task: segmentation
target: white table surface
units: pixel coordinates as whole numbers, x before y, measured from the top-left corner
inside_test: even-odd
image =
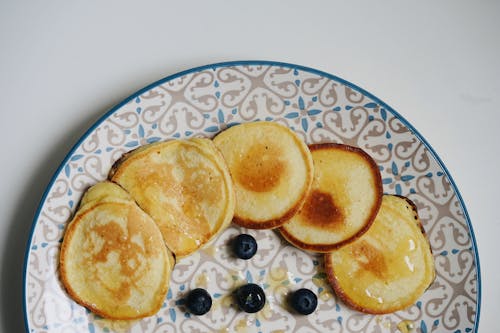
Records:
[[[25,248],[35,211],[44,190],[61,161],[83,133],[99,116],[133,92],[165,76],[200,65],[230,60],[274,60],[309,66],[344,78],[377,96],[403,115],[427,140],[445,163],[463,196],[476,235],[481,263],[482,293],[480,332],[498,332],[498,311],[500,307],[500,271],[499,250],[500,220],[498,212],[500,157],[498,126],[500,115],[500,1],[434,1],[414,2],[388,1],[365,2],[309,1],[248,1],[238,6],[222,1],[46,1],[4,1],[0,3],[0,142],[4,145],[0,166],[0,254],[1,263],[0,330],[7,333],[24,331],[22,303],[22,270]]]

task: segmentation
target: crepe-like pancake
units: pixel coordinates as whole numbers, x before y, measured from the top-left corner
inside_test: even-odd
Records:
[[[290,129],[277,123],[267,122],[254,122],[233,126],[218,134],[214,139],[215,144],[221,151],[230,169],[234,184],[236,196],[236,206],[234,222],[245,227],[259,229],[274,228],[283,224],[300,209],[309,190],[312,181],[313,167],[310,153],[305,143]]]
[[[310,147],[314,164],[314,178],[311,190],[302,209],[286,224],[280,230],[283,236],[294,245],[303,249],[318,252],[327,252],[355,239],[368,229],[376,215],[380,205],[382,194],[382,186],[380,173],[374,160],[362,149],[342,144],[327,143],[312,145]]]
[[[60,271],[61,279],[67,291],[74,300],[101,316],[114,319],[134,319],[152,315],[160,309],[168,289],[170,273],[174,264],[172,255],[165,245],[160,232],[154,221],[131,200],[127,193],[117,185],[110,182],[102,182],[89,189],[83,199],[77,212],[68,226],[62,243],[60,257]]]
[[[416,206],[406,198],[390,195],[385,195],[379,212],[374,222],[368,231],[358,239],[344,246],[325,255],[325,262],[328,279],[337,294],[345,303],[362,312],[378,314],[392,312],[403,309],[414,303],[431,284],[435,276],[434,262],[430,246],[417,214]]]
[[[187,256],[205,244],[230,223],[234,213],[235,200],[231,177],[223,158],[211,140],[197,138],[188,140],[174,140],[156,143],[144,146],[125,155],[115,164],[110,174],[110,179],[121,185],[133,198],[153,219],[159,227],[167,246],[179,257]]]

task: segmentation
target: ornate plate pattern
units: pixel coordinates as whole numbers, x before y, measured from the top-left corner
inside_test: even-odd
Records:
[[[164,79],[140,91],[106,114],[88,131],[67,156],[54,176],[44,196],[34,221],[25,261],[25,312],[27,332],[141,332],[148,333],[173,332],[399,332],[398,327],[411,322],[415,332],[469,332],[476,329],[479,315],[480,289],[478,257],[472,230],[464,205],[443,164],[422,137],[399,115],[387,105],[367,92],[337,77],[301,66],[272,62],[253,61],[216,64],[193,69]],[[321,256],[308,254],[289,245],[274,231],[243,230],[236,226],[231,226],[204,249],[178,262],[172,276],[171,287],[162,309],[154,317],[132,322],[114,322],[97,317],[68,298],[58,278],[58,252],[65,228],[83,192],[88,186],[105,179],[112,164],[125,152],[144,144],[172,138],[211,137],[231,125],[257,120],[272,120],[292,127],[307,143],[339,142],[362,147],[377,161],[382,175],[384,191],[408,196],[415,202],[430,240],[436,262],[437,278],[422,298],[407,310],[388,315],[365,315],[351,310],[339,301],[325,281]],[[246,281],[258,283],[264,287],[269,299],[264,310],[254,315],[242,313],[233,307],[230,295],[234,288]],[[310,316],[293,315],[284,302],[285,293],[300,287],[310,288],[320,296],[318,310]],[[215,301],[211,313],[200,317],[190,316],[182,306],[182,296],[193,287],[206,287]],[[228,239],[243,231],[253,234],[259,242],[259,252],[249,261],[236,260],[227,253]]]

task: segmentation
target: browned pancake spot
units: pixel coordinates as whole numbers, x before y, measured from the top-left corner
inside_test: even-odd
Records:
[[[278,185],[286,168],[286,164],[282,162],[279,158],[281,154],[279,148],[270,145],[260,144],[254,144],[240,160],[235,168],[235,176],[239,183],[246,189],[256,192],[266,192],[271,190]]]
[[[93,255],[93,260],[96,262],[106,262],[108,259],[108,255],[112,252],[118,253],[120,264],[120,272],[128,278],[121,282],[120,287],[116,289],[107,289],[120,301],[125,301],[130,297],[131,289],[131,285],[140,278],[140,273],[138,265],[141,263],[139,256],[140,254],[144,254],[144,250],[137,244],[130,241],[129,238],[131,235],[127,236],[119,224],[115,222],[112,222],[105,225],[96,226],[91,230],[97,234],[105,241],[100,251]],[[99,280],[99,276],[95,276],[95,280]]]
[[[378,279],[383,279],[387,276],[388,270],[386,261],[382,252],[374,247],[374,246],[363,240],[361,240],[351,245],[351,250],[353,256],[358,263],[362,268],[361,272],[366,271],[371,273],[375,275]]]
[[[309,195],[302,209],[301,215],[304,217],[306,222],[311,225],[323,229],[337,230],[342,226],[344,218],[342,211],[336,206],[332,196],[328,193],[322,192],[318,190],[314,190]]]

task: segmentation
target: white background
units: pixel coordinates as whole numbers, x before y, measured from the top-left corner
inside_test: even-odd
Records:
[[[500,1],[349,1],[245,1],[177,1],[12,1],[0,0],[0,144],[0,257],[1,263],[0,330],[10,333],[24,331],[22,304],[22,270],[25,248],[34,214],[45,187],[69,150],[98,117],[135,91],[163,77],[192,67],[216,62],[238,60],[275,60],[308,66],[337,75],[367,90],[387,103],[401,114],[426,138],[447,166],[461,193],[469,212],[479,248],[483,291],[480,324],[481,332],[497,332],[500,303],[500,262],[498,258],[500,227],[498,196],[500,162],[500,136],[498,132],[500,115]]]

